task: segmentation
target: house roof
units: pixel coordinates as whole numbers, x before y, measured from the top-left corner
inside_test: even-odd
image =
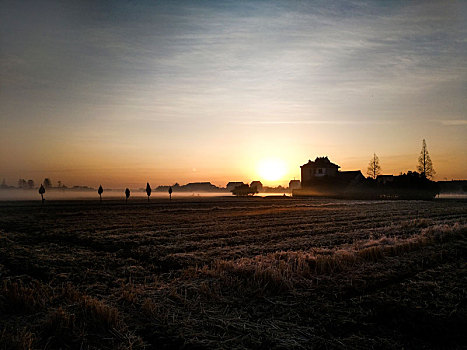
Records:
[[[320,168],[340,168],[340,166],[329,161],[328,157],[327,156],[325,157],[318,157],[313,161],[309,160],[308,163],[305,164],[301,166],[301,168],[305,167]]]
[[[359,177],[364,177],[360,170],[356,170],[358,171],[339,171],[337,175],[340,178],[344,180],[350,181],[355,179]]]

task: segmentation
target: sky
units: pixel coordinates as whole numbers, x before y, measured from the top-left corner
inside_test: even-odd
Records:
[[[153,185],[207,181],[223,187],[228,181],[262,180],[265,185],[287,185],[290,179],[300,179],[300,165],[319,156],[327,156],[343,170],[366,170],[374,152],[379,157],[383,174],[396,174],[415,169],[424,138],[439,180],[467,179],[467,1],[81,1],[17,1],[1,0],[0,5],[0,178],[14,186],[18,178],[33,179],[39,184],[45,177],[71,185],[144,187],[149,180]],[[267,180],[261,173],[261,164],[269,160],[283,166],[284,172],[278,181]]]

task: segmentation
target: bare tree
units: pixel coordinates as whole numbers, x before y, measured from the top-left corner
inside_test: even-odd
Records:
[[[381,167],[379,163],[379,159],[375,153],[374,154],[372,158],[369,163],[368,169],[367,170],[367,174],[374,179],[376,179],[377,176],[381,174]]]
[[[147,183],[146,190],[146,192],[148,197],[148,201],[149,203],[149,199],[152,191],[151,187],[149,183]]]
[[[126,199],[125,197],[125,202],[126,204],[128,199],[130,196],[130,192],[129,188],[127,188],[125,189],[125,193]]]
[[[51,188],[52,186],[52,182],[49,178],[45,178],[43,184],[45,188]]]
[[[19,179],[18,182],[18,188],[26,188],[27,183],[25,179]]]
[[[431,159],[429,155],[425,139],[423,139],[422,145],[422,149],[419,156],[417,170],[423,175],[428,178],[432,178],[436,173],[433,167]]]
[[[44,184],[41,184],[38,193],[39,191],[40,196],[41,194],[42,204],[43,204],[45,199],[44,198],[45,189],[43,185]]]
[[[98,193],[100,197],[100,201],[102,201],[102,197],[103,189],[101,184],[98,189]]]

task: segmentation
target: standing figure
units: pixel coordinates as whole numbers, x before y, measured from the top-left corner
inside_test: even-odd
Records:
[[[173,187],[169,187],[168,191],[169,195],[169,199],[171,200],[171,196],[173,191],[172,188]]]
[[[102,197],[103,189],[101,185],[100,185],[98,189],[98,193],[100,197],[100,202],[102,201]]]
[[[43,204],[45,200],[43,194],[44,196],[45,190],[45,189],[43,185],[44,184],[41,184],[39,190],[40,191],[38,191],[41,196],[42,200],[42,204]]]
[[[128,199],[130,196],[130,192],[129,188],[127,188],[125,189],[125,193],[126,199],[125,197],[125,202],[126,204]]]

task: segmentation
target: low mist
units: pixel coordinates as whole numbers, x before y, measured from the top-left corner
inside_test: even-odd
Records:
[[[71,191],[49,190],[44,194],[45,200],[100,200],[97,191]],[[32,190],[10,189],[5,189],[0,191],[0,201],[12,201],[35,200],[40,201],[41,197],[37,189]],[[172,198],[214,197],[222,196],[225,197],[234,197],[231,193],[227,192],[172,192]],[[114,200],[117,199],[125,199],[124,190],[104,190],[102,197],[103,200],[110,199]],[[143,199],[147,199],[147,194],[143,191],[131,190],[131,194],[129,200],[127,201]],[[290,193],[258,193],[253,197],[280,196],[290,196]],[[169,198],[169,194],[165,192],[152,192],[151,198]]]
[[[100,200],[97,191],[60,191],[48,190],[44,195],[45,200],[72,200],[91,199]],[[41,197],[37,190],[29,190],[8,189],[0,191],[0,201],[31,200],[36,200],[40,201]],[[172,192],[172,198],[201,197],[226,196],[231,196],[231,193],[221,192],[217,193],[213,192],[198,192],[194,193],[190,192]],[[102,197],[103,200],[110,199],[125,199],[124,190],[104,190]],[[131,191],[129,202],[133,199],[146,199],[148,195],[143,191],[135,191]],[[169,198],[169,194],[164,192],[152,192],[151,198]]]

